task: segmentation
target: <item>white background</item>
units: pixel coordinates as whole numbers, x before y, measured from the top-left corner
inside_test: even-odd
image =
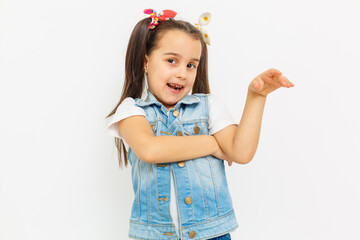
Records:
[[[359,227],[360,223],[360,123],[359,105],[360,29],[360,2],[356,0],[333,1],[329,0],[275,1],[258,0],[244,1],[96,1],[75,0],[51,1],[0,0],[0,7],[0,122],[0,240],[110,240],[127,239],[128,225],[133,197],[130,169],[119,169],[114,139],[107,134],[105,118],[119,102],[124,76],[124,61],[127,44],[132,29],[138,21],[147,16],[142,12],[146,7],[157,10],[170,9],[178,12],[177,18],[195,23],[202,12],[210,11],[213,17],[207,28],[211,41],[209,48],[209,78],[212,92],[223,99],[236,120],[240,121],[246,98],[248,85],[253,78],[269,68],[277,68],[296,85],[292,88],[281,88],[267,96],[258,149],[253,161],[246,165],[225,166],[239,227],[231,236],[236,240],[317,240],[360,239]]]

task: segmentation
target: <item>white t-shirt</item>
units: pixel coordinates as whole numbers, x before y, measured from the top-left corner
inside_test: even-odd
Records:
[[[220,99],[212,94],[208,94],[209,110],[209,134],[212,135],[215,133],[232,124],[237,124],[233,119],[227,107],[223,103]],[[129,147],[125,140],[120,136],[118,129],[117,123],[121,120],[134,115],[141,115],[146,116],[145,112],[142,108],[135,105],[135,100],[130,97],[126,97],[123,101],[118,107],[116,111],[113,115],[109,117],[108,128],[108,134],[114,137],[122,139],[128,152]],[[177,232],[179,237],[179,227],[178,209],[176,203],[174,176],[170,173],[171,179],[170,213],[171,215]]]

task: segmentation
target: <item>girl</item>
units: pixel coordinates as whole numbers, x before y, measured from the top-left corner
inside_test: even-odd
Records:
[[[207,72],[207,45],[201,31],[188,22],[174,19],[176,13],[167,9],[158,15],[152,9],[145,9],[146,14],[150,11],[152,15],[138,22],[131,34],[127,49],[125,66],[126,74],[121,98],[115,109],[106,117],[110,117],[108,125],[109,134],[116,137],[115,142],[118,150],[120,167],[123,150],[125,167],[129,159],[132,170],[132,181],[135,196],[131,211],[129,237],[135,239],[230,239],[230,233],[238,227],[226,178],[224,166],[225,159],[230,167],[233,162],[244,165],[253,159],[258,143],[263,111],[267,95],[281,86],[289,88],[295,86],[280,71],[273,69],[265,71],[252,80],[249,86],[245,108],[239,125],[234,122],[225,106],[210,93]]]

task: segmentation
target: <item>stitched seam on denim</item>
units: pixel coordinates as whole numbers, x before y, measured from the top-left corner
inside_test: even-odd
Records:
[[[150,211],[151,205],[149,197],[149,190],[150,174],[150,168],[151,164],[146,164],[148,165],[147,172],[147,214],[148,222],[150,222]]]
[[[179,115],[172,123],[170,131],[171,132],[175,129],[176,129],[177,126],[181,126],[179,127],[182,128],[181,125],[182,127],[182,121],[181,117],[183,113],[183,108],[178,108],[179,114]],[[174,135],[176,136],[177,135],[174,131]],[[183,131],[182,132],[183,134]]]
[[[183,125],[182,121],[180,124],[177,124],[173,125],[173,128],[177,128],[175,127],[179,126],[182,133],[185,134],[186,134],[185,130],[183,126]]]
[[[234,213],[234,209],[232,209],[232,210],[224,215],[220,216],[216,218],[200,222],[201,223],[197,223],[190,225],[185,226],[184,225],[183,230],[191,228],[197,225],[199,225],[207,223],[214,221],[216,221],[226,217],[229,215],[233,214]]]
[[[210,160],[206,155],[206,158],[208,161],[210,165],[212,176],[212,180],[214,185],[215,193],[216,200],[217,204],[218,211],[218,215],[220,215],[220,209],[218,197],[218,193],[217,186],[215,181],[215,177],[212,164],[211,162],[211,158]]]
[[[166,121],[162,118],[161,117],[157,117],[156,120],[156,122],[161,121],[163,123],[165,124],[163,125],[168,125],[167,122],[168,121]]]
[[[199,174],[197,166],[195,161],[193,161],[194,166],[200,180],[201,188],[203,193],[204,201],[206,212],[207,218],[210,218],[208,208],[207,199],[206,192],[203,186],[203,181],[202,183],[201,175]]]
[[[165,227],[172,227],[172,224],[158,224],[144,223],[140,222],[130,219],[131,222],[135,224],[139,224],[148,226],[152,226]]]
[[[193,203],[191,204],[192,216],[192,220],[193,222],[195,218],[194,217],[194,210]],[[191,198],[193,197],[192,192],[191,185],[191,181],[189,181],[190,194]],[[186,167],[188,179],[189,179],[190,174],[189,173],[188,167],[186,166],[184,167]],[[188,160],[187,162],[186,160],[186,165],[190,163],[190,162],[193,163],[193,160]]]
[[[205,119],[197,118],[196,119],[186,120],[187,121],[182,121],[181,124],[189,124],[202,122],[206,122],[209,120]],[[175,126],[179,124],[174,124]]]
[[[185,133],[184,126],[183,128],[183,124],[184,123],[181,122],[177,123],[171,126],[172,127],[168,130],[172,133],[174,134],[172,135],[176,135],[176,132],[178,131],[174,131],[177,127],[181,127],[179,128],[181,129],[183,133]]]
[[[158,174],[158,170],[156,167],[155,171],[156,177],[155,175],[156,179],[156,183],[157,189],[156,187],[157,195],[158,200],[160,196],[159,195],[159,191],[158,187],[159,189],[158,180],[158,176],[157,172]],[[162,222],[162,218],[161,214],[160,209],[159,201],[157,201],[158,207],[158,212],[159,216],[160,220],[159,218],[160,223]]]
[[[217,238],[214,240],[219,240],[226,239],[224,238],[228,236],[225,234],[229,233],[228,231],[230,231],[234,229],[234,228],[232,229],[227,231],[219,234],[214,236],[211,236],[210,239],[208,237],[206,238],[202,238],[198,240],[206,240],[206,239],[211,240],[215,238]],[[220,237],[222,238],[219,238]]]
[[[155,239],[151,238],[152,239],[146,238],[140,238],[133,236],[132,237],[129,233],[128,235],[131,239],[142,240],[157,240],[159,239]],[[176,238],[171,238],[167,237],[166,239],[178,239]]]
[[[178,116],[177,121],[175,121],[177,120],[173,121],[172,128],[176,128],[178,125],[182,126],[183,124],[182,118],[184,110],[186,109],[182,108],[179,108],[179,118]]]
[[[196,100],[197,101],[201,100],[198,98],[200,97],[198,97],[195,95],[188,95],[190,96]]]
[[[160,112],[161,115],[162,113],[161,117],[162,115],[162,119],[163,118],[167,121],[164,123],[168,128],[170,121],[170,116],[171,118],[170,113],[170,111],[166,112],[167,110],[165,107],[166,111],[164,109],[163,113]]]
[[[128,233],[128,237],[130,237],[132,239],[141,240],[145,240],[143,238],[139,238],[132,236],[129,234]]]
[[[141,159],[137,158],[137,163],[138,175],[137,173],[138,177],[138,183],[137,194],[138,198],[137,196],[138,204],[137,202],[138,206],[137,208],[138,214],[138,220],[140,220],[140,199],[141,183],[141,179],[140,172],[141,174],[139,167],[140,169],[140,160]]]
[[[170,202],[172,201],[171,197],[172,197],[171,193],[171,189],[170,190],[169,193],[170,193],[169,197],[169,200],[168,209],[170,217],[172,224],[173,230],[176,232],[174,225],[174,221],[171,214],[170,206]],[[171,188],[171,177],[170,175],[169,181],[169,185],[170,187]],[[172,174],[172,170],[171,167],[172,169],[171,163],[170,166],[170,174]]]
[[[139,238],[128,235],[131,239],[140,240],[159,240],[157,239],[153,239],[143,238]],[[177,238],[165,238],[168,239],[176,239],[177,240]]]

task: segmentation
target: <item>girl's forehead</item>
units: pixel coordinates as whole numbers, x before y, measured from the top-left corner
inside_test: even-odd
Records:
[[[201,49],[202,49],[200,40],[194,39],[193,37],[186,33],[178,30],[172,30],[165,33],[158,42],[159,46],[158,44],[157,52],[161,54],[170,53],[176,53],[182,55],[191,55],[191,57],[199,57],[201,53]]]

